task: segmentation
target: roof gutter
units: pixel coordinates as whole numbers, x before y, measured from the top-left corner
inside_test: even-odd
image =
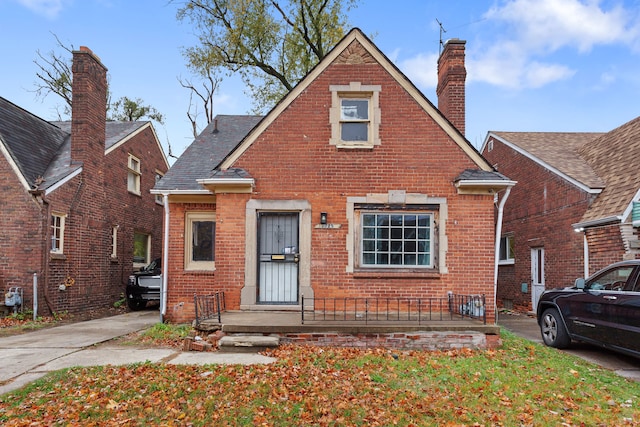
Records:
[[[255,184],[255,180],[252,178],[225,178],[222,177],[218,178],[208,178],[195,180],[200,184],[206,188],[210,192],[214,194],[223,192],[228,193],[251,193]]]
[[[617,222],[621,222],[623,216],[617,215],[613,215],[615,216],[611,216],[597,219],[583,222],[579,223],[572,224],[572,226],[576,232],[582,232],[586,228],[594,227]]]
[[[518,181],[495,179],[497,180],[462,180],[454,182],[459,194],[495,194],[503,190],[512,188]]]
[[[156,195],[169,195],[167,196],[174,195],[211,195],[210,191],[204,189],[196,190],[156,190],[152,189],[149,193]]]
[[[199,184],[204,185],[244,185],[248,184],[253,185],[255,181],[253,178],[208,178],[204,179],[200,179],[196,180]]]

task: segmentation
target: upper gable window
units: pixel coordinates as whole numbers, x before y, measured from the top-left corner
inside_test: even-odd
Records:
[[[332,94],[332,106],[330,110],[330,119],[332,130],[330,143],[340,148],[372,148],[380,143],[379,135],[380,113],[378,100],[381,89],[380,85],[363,85],[358,82],[352,82],[348,85],[333,85],[329,87]]]
[[[340,119],[341,125],[341,140],[347,142],[363,141],[362,142],[368,141],[370,123],[369,116],[369,98],[357,99],[341,98],[341,115]]]
[[[128,162],[128,191],[135,194],[139,195],[141,194],[140,185],[140,178],[141,174],[140,169],[140,160],[132,155],[129,155]]]

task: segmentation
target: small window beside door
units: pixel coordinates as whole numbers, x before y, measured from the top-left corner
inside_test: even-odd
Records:
[[[186,214],[185,229],[185,270],[215,270],[215,214],[211,213],[202,213],[190,212]]]
[[[500,238],[499,261],[499,265],[507,265],[515,263],[514,248],[514,235],[505,235]]]

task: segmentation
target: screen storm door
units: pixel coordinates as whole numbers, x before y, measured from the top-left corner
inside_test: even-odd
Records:
[[[258,217],[258,256],[259,260],[258,273],[258,289],[257,302],[263,304],[298,304],[298,285],[299,241],[299,214],[295,212],[259,212]]]
[[[544,248],[540,247],[531,249],[531,275],[532,279],[531,283],[531,287],[532,309],[535,311],[537,307],[540,295],[544,292],[545,288],[544,257]]]

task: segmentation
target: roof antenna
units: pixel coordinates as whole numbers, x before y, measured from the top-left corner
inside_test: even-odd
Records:
[[[443,33],[446,33],[446,31],[443,26],[443,25],[436,17],[436,22],[438,23],[440,28],[439,47],[439,55],[441,54],[443,46],[444,46],[443,39]]]

